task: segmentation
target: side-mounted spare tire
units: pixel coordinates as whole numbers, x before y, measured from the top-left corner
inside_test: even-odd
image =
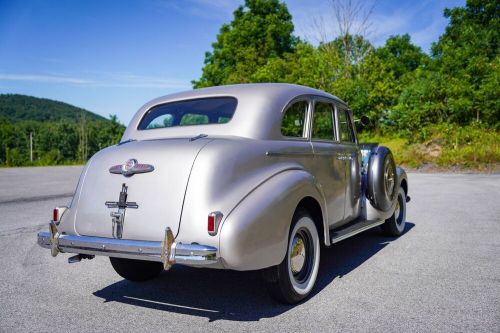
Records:
[[[395,162],[391,152],[386,146],[378,146],[373,148],[369,161],[367,173],[367,196],[372,206],[384,212],[390,209],[396,198],[398,191],[396,181],[397,175]]]

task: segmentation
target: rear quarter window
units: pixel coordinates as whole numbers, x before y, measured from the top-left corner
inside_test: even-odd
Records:
[[[304,127],[306,118],[306,114],[308,106],[308,101],[300,101],[294,103],[287,108],[284,113],[281,125],[281,132],[284,137],[289,137],[304,138]]]

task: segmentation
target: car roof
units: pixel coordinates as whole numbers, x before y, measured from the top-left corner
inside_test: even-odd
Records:
[[[240,84],[210,87],[170,94],[155,99],[147,103],[135,114],[123,136],[122,141],[133,139],[152,139],[178,137],[187,137],[200,134],[215,135],[229,135],[240,136],[258,139],[271,139],[280,137],[281,113],[291,100],[305,96],[315,96],[337,101],[341,104],[346,104],[335,96],[319,90],[300,85],[281,83],[255,83],[253,84]],[[233,118],[227,123],[190,126],[185,126],[138,131],[137,128],[145,113],[153,107],[162,104],[179,101],[213,97],[235,97],[238,102]]]

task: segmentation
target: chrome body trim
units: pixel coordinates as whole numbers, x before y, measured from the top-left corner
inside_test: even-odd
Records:
[[[289,152],[271,151],[266,151],[266,156],[286,157],[309,157],[314,156],[314,153],[312,152]]]
[[[161,262],[166,263],[171,266],[172,264],[195,265],[195,266],[216,264],[220,261],[217,257],[217,248],[205,245],[195,244],[172,243],[168,246],[169,242],[145,241],[83,236],[60,234],[56,233],[55,237],[49,232],[43,231],[38,233],[38,243],[41,247],[53,250],[57,248],[57,253],[69,253],[106,256]],[[162,255],[166,250],[164,244],[167,244],[167,256]]]
[[[115,165],[109,168],[109,172],[113,174],[121,174],[125,176],[125,177],[129,177],[135,174],[148,173],[154,171],[154,166],[149,164],[144,164],[138,163],[137,159],[129,159],[123,164]]]
[[[330,242],[333,244],[339,242],[343,240],[351,237],[357,234],[365,231],[380,225],[386,221],[383,220],[372,222],[364,221],[347,228],[337,231],[331,231],[331,238]]]

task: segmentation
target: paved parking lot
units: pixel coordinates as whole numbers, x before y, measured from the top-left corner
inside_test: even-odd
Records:
[[[319,278],[312,296],[305,302],[296,306],[277,305],[267,294],[257,272],[239,272],[198,269],[176,266],[153,281],[142,283],[131,283],[120,278],[112,269],[107,258],[100,258],[75,264],[67,264],[67,254],[52,258],[48,251],[36,246],[36,232],[45,228],[54,206],[68,202],[77,182],[81,167],[0,169],[0,332],[59,331],[91,332],[96,331],[180,332],[191,331],[347,332],[450,332],[500,332],[500,175],[430,174],[409,174],[411,201],[408,206],[408,226],[404,235],[397,239],[387,238],[375,229],[339,243],[322,252]]]

